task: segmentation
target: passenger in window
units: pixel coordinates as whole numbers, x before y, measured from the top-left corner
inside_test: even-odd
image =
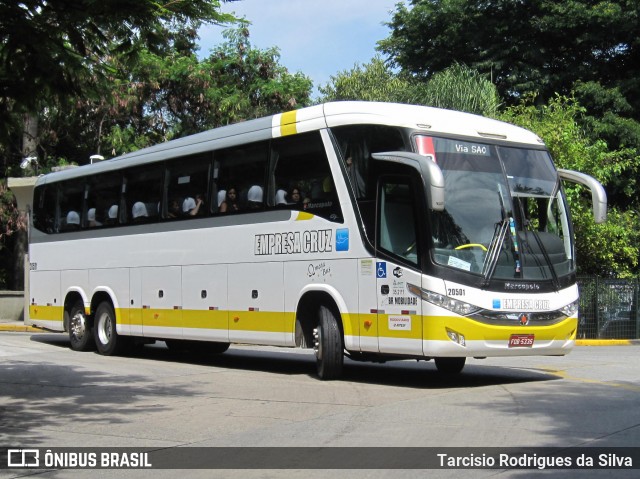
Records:
[[[117,224],[118,222],[118,205],[113,205],[109,208],[108,212],[108,216],[107,223],[110,224]]]
[[[179,203],[177,199],[172,199],[169,204],[167,215],[168,213],[168,218],[178,218],[180,215],[180,207]]]
[[[204,201],[202,195],[196,195],[196,198],[188,197],[183,202],[182,210],[185,215],[191,216],[195,216],[199,214],[202,205]]]
[[[80,217],[78,213],[77,212],[72,210],[68,212],[66,219],[66,223],[65,228],[66,231],[71,231],[76,230],[80,228]]]
[[[220,208],[220,213],[231,212],[236,212],[240,210],[238,200],[237,191],[235,187],[230,187],[227,191],[225,200],[221,203]]]
[[[138,223],[146,221],[148,217],[147,209],[144,203],[140,202],[136,202],[132,208],[132,214],[133,222]]]
[[[102,223],[98,222],[96,219],[96,209],[94,208],[90,208],[87,213],[87,219],[89,228],[90,227],[95,227],[102,226]]]
[[[288,204],[287,199],[287,192],[282,189],[276,190],[275,201],[276,206],[286,205]]]
[[[291,196],[292,204],[297,205],[301,205],[303,200],[302,201],[302,197],[301,192],[299,188],[295,187],[291,192]]]
[[[226,190],[219,190],[217,196],[217,206],[219,210],[221,206],[224,202],[226,198]]]
[[[263,188],[257,185],[253,185],[249,190],[247,194],[247,199],[248,209],[253,210],[257,210],[262,207],[263,195]]]

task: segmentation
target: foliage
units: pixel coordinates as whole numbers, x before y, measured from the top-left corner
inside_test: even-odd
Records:
[[[640,106],[639,44],[636,35],[640,27],[640,6],[636,0],[570,0],[562,2],[539,0],[526,2],[505,0],[410,0],[410,8],[403,4],[398,4],[390,22],[391,35],[379,43],[380,49],[405,71],[428,78],[456,62],[461,62],[485,74],[490,74],[502,97],[516,103],[521,95],[528,92],[537,92],[543,102],[553,97],[554,93],[569,94],[576,79],[602,82],[605,87],[619,87],[622,93],[636,109]]]
[[[138,62],[127,70],[114,59],[113,63],[118,66],[109,79],[109,86],[97,96],[70,96],[64,99],[52,100],[39,116],[39,156],[41,165],[50,164],[52,158],[66,158],[81,164],[87,163],[91,154],[113,156],[178,137],[235,122],[283,111],[310,104],[312,81],[301,73],[290,74],[279,62],[279,51],[275,48],[264,50],[253,48],[249,40],[249,29],[244,25],[240,28],[225,32],[226,41],[213,50],[208,58],[198,60],[195,41],[190,32],[174,31],[160,55],[143,48],[138,54]],[[14,160],[12,174],[21,174]]]
[[[537,107],[532,99],[507,109],[501,116],[502,120],[517,124],[535,132],[542,138],[551,152],[558,167],[582,171],[596,178],[608,189],[609,185],[621,176],[636,176],[637,161],[631,156],[629,150],[609,150],[604,141],[591,142],[579,125],[580,118],[586,110],[570,98],[557,96],[546,105]],[[601,226],[593,223],[590,195],[585,194],[584,188],[566,183],[565,188],[571,208],[577,245],[579,270],[582,274],[617,275],[621,277],[637,276],[640,272],[638,260],[640,253],[640,219],[635,211],[625,208],[624,204],[610,205],[607,222]]]
[[[417,103],[420,96],[418,85],[406,78],[402,78],[388,67],[380,57],[374,57],[370,63],[361,66],[357,64],[350,71],[342,71],[331,77],[329,83],[318,88],[322,95],[321,102],[352,100],[409,103]]]
[[[500,102],[496,87],[477,72],[462,65],[456,64],[435,75],[426,83],[411,77],[404,76],[391,70],[380,57],[375,57],[371,62],[362,66],[357,65],[349,71],[343,71],[332,77],[330,83],[318,89],[323,95],[321,101],[355,100],[378,101],[419,104],[462,111],[490,116],[495,116]]]
[[[6,239],[16,232],[26,228],[25,220],[18,210],[13,193],[7,188],[6,179],[2,179],[0,182],[0,250],[3,250],[3,245]]]
[[[492,117],[496,116],[500,103],[500,99],[496,87],[488,80],[478,72],[460,64],[454,63],[453,65],[433,75],[424,88],[424,95],[423,103],[432,106],[457,110]]]
[[[12,101],[14,107],[24,107],[30,111],[41,105],[42,101],[90,91],[110,75],[114,67],[113,59],[117,58],[118,62],[132,65],[141,47],[162,51],[170,30],[177,30],[176,25],[195,30],[203,22],[225,23],[234,19],[230,16],[219,12],[220,0],[192,0],[187,2],[168,0],[139,0],[135,2],[115,1],[76,0],[72,2],[57,0],[1,0],[0,5],[0,97],[5,102]]]
[[[157,57],[165,69],[163,78],[159,79],[159,90],[152,106],[156,112],[166,112],[168,122],[177,126],[173,135],[180,136],[231,123],[264,116],[310,104],[311,80],[301,73],[290,74],[279,62],[280,56],[277,48],[262,50],[253,48],[249,40],[249,29],[244,26],[234,30],[227,30],[224,34],[227,41],[214,49],[209,57],[198,63],[195,56],[175,56],[168,61]]]
[[[140,52],[147,51],[162,55],[170,49],[187,50],[195,48],[196,29],[203,23],[227,23],[235,21],[235,17],[220,12],[220,0],[193,0],[188,2],[169,0],[140,0],[135,2],[82,0],[71,2],[59,0],[0,0],[0,142],[9,146],[3,153],[4,172],[19,162],[22,155],[23,131],[26,116],[37,116],[41,127],[38,156],[50,154],[66,157],[68,152],[50,152],[49,145],[71,144],[84,136],[93,137],[92,145],[81,156],[95,153],[99,141],[98,127],[115,107],[122,111],[122,99],[113,94],[127,89],[128,74],[138,63]],[[89,115],[76,117],[75,109],[90,109]]]
[[[12,192],[7,189],[6,179],[1,179],[0,182],[0,289],[6,289],[12,286],[13,281],[9,273],[11,269],[12,257],[14,246],[14,239],[17,233],[26,230],[26,221],[25,216],[18,211],[15,198]]]

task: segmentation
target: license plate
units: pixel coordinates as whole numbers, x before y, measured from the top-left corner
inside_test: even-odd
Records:
[[[509,340],[509,348],[522,347],[532,347],[534,343],[534,334],[512,334]]]

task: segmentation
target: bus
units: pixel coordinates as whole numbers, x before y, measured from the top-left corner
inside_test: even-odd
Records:
[[[432,360],[442,374],[459,374],[468,358],[529,355],[566,355],[576,343],[578,299],[575,247],[568,205],[561,179],[585,185],[591,193],[595,222],[606,220],[606,196],[600,183],[583,173],[556,169],[542,140],[523,128],[471,114],[419,106],[369,102],[332,102],[214,129],[132,152],[109,160],[41,176],[35,185],[30,234],[30,318],[37,327],[68,333],[72,350],[96,349],[102,355],[122,354],[134,344],[164,341],[169,348],[221,355],[234,343],[314,349],[320,379],[340,378],[345,357],[359,361]]]

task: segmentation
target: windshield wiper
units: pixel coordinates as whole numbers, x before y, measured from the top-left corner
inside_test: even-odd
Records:
[[[533,235],[539,248],[550,271],[552,276],[552,280],[554,287],[556,291],[560,289],[560,286],[557,274],[549,256],[547,249],[544,245],[538,233],[534,228],[529,230]]]
[[[487,257],[483,267],[482,276],[483,274],[483,280],[481,284],[482,288],[488,286],[491,278],[495,271],[500,254],[502,246],[506,237],[506,235],[509,230],[509,219],[505,216],[502,221],[496,223],[493,236],[487,253]]]
[[[554,287],[556,291],[560,289],[560,285],[556,271],[546,248],[538,232],[535,228],[532,228],[529,221],[524,221],[525,231],[532,234],[541,253],[550,271]],[[535,258],[535,253],[527,241],[526,243],[529,251],[525,258]],[[524,208],[521,202],[518,202],[520,207],[521,217],[525,218]],[[538,266],[544,275],[543,264],[542,266],[537,259]],[[526,265],[522,266],[526,268]]]

